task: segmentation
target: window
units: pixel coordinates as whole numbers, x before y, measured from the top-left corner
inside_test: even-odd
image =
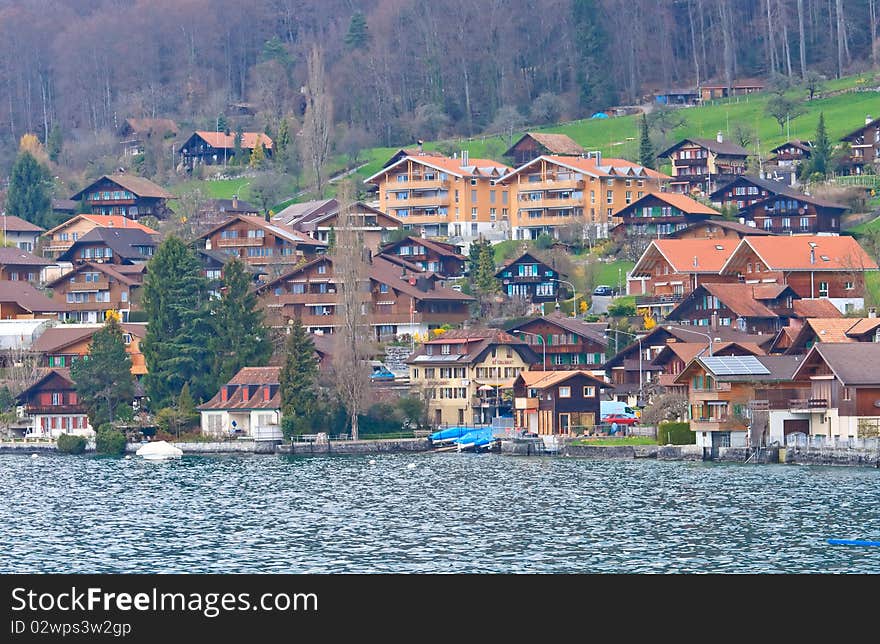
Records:
[[[606,201],[608,205],[613,204],[613,191],[611,190],[607,190],[606,195]]]
[[[819,282],[819,297],[828,297],[829,290],[828,286],[828,282]]]
[[[442,345],[441,346],[441,354],[446,355],[450,354],[450,345],[448,344],[444,344]]]
[[[128,302],[128,292],[123,290],[120,294],[120,301],[123,302]]]
[[[595,388],[592,386],[584,386],[583,389],[583,397],[587,398],[594,397],[595,393]]]
[[[558,392],[559,398],[571,398],[571,388],[568,386],[560,386]]]
[[[435,368],[431,367],[426,367],[424,370],[424,377],[427,379],[433,379],[435,376]]]
[[[854,287],[854,283],[851,281],[846,281],[844,284],[844,289],[847,290],[852,290]]]
[[[323,264],[323,263],[318,265],[317,270],[318,274],[326,274],[326,264]]]
[[[847,387],[843,387],[842,390],[842,400],[846,401],[850,401],[852,400],[851,393],[851,388]]]
[[[800,227],[802,231],[806,231],[809,230],[809,218],[807,217],[801,217],[800,220]]]
[[[471,218],[472,220],[476,220],[477,218],[478,211],[476,207],[472,207],[471,212]]]
[[[389,288],[387,284],[382,283],[381,285],[380,283],[379,289],[380,293],[388,293]]]

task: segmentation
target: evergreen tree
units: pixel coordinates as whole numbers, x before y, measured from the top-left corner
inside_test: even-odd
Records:
[[[71,377],[74,381],[80,402],[85,408],[92,426],[97,427],[115,420],[121,407],[125,405],[131,406],[134,396],[134,380],[131,373],[131,360],[125,349],[122,327],[114,316],[109,316],[106,325],[93,336],[87,358],[74,361],[71,367]]]
[[[353,49],[363,49],[368,45],[371,39],[371,34],[369,33],[366,18],[362,12],[356,11],[351,18],[349,28],[344,40],[346,47]]]
[[[265,366],[272,352],[269,330],[263,325],[263,312],[258,307],[257,297],[251,289],[250,273],[242,260],[234,258],[224,266],[220,298],[210,302],[210,321],[212,332],[209,346],[213,361],[212,371],[213,391],[232,378],[243,366]]]
[[[572,18],[574,26],[575,50],[579,56],[577,64],[577,81],[580,87],[580,103],[582,107],[590,109],[614,103],[610,82],[604,62],[607,58],[608,39],[599,17],[600,13],[595,0],[572,0]]]
[[[210,345],[212,329],[208,319],[206,304],[207,282],[201,273],[201,265],[195,253],[177,237],[169,236],[162,243],[148,264],[143,289],[143,306],[148,322],[146,337],[141,345],[148,369],[143,381],[153,409],[171,406],[185,383],[189,382],[195,399],[203,400],[214,394],[211,364]]]
[[[190,391],[189,383],[184,383],[177,401],[177,416],[181,425],[187,428],[191,427],[198,423],[200,415],[192,398]]]
[[[656,159],[655,151],[649,135],[649,129],[646,115],[643,112],[641,120],[640,159],[640,163],[644,168],[655,169]]]
[[[47,142],[47,146],[49,157],[51,161],[57,163],[63,147],[63,134],[58,124],[56,122],[51,128]]]
[[[810,161],[809,165],[812,173],[819,173],[824,176],[827,174],[829,162],[831,155],[831,146],[826,129],[824,117],[824,112],[820,112],[819,120],[817,126],[815,140],[812,145]]]
[[[481,246],[474,282],[476,288],[480,293],[487,294],[498,292],[498,283],[495,277],[494,251],[491,244],[492,243],[485,239]]]
[[[327,246],[327,252],[332,253],[335,248],[336,244],[336,236],[335,227],[331,226],[328,233]]]
[[[288,120],[286,117],[282,117],[279,126],[278,136],[275,141],[275,154],[282,158],[285,155],[290,144],[290,133]]]
[[[485,240],[481,237],[471,243],[468,251],[469,259],[469,269],[472,279],[475,275],[478,267],[481,250]]]
[[[298,317],[290,326],[289,334],[285,344],[285,360],[280,376],[280,383],[282,406],[282,426],[287,435],[301,433],[309,426],[315,406],[316,396],[317,363],[314,352],[314,343]]]
[[[6,210],[8,214],[17,216],[39,226],[50,229],[51,195],[51,176],[47,168],[39,163],[35,157],[28,151],[21,151],[18,156],[12,168],[7,198]]]
[[[235,165],[244,165],[243,150],[242,146],[243,138],[243,132],[240,126],[236,128],[236,130],[233,139],[233,152]]]

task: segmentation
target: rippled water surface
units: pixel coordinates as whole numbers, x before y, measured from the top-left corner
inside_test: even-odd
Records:
[[[677,462],[510,457],[448,453],[351,457],[187,456],[179,461],[162,463],[93,457],[0,455],[0,572],[169,572],[241,573],[432,572],[637,573],[720,572],[729,573],[880,572],[880,548],[829,546],[827,538],[880,539],[880,473],[877,469],[730,465]]]

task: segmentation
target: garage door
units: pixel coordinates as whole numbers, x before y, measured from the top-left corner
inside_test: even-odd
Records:
[[[783,421],[783,429],[784,437],[792,433],[802,433],[808,436],[809,432],[809,419],[792,419]]]

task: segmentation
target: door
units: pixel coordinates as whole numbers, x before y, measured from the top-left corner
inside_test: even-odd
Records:
[[[442,424],[442,413],[440,409],[435,409],[434,412],[434,422],[435,426],[438,426]]]
[[[465,423],[465,410],[463,409],[458,409],[458,424],[460,425],[464,425]]]
[[[570,413],[560,413],[559,416],[558,433],[563,434],[568,434],[570,430]]]

